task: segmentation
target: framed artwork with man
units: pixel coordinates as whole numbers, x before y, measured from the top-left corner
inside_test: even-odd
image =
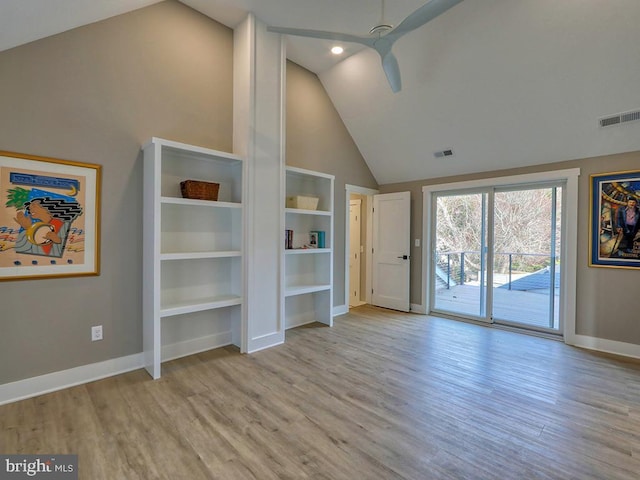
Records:
[[[590,180],[591,221],[590,250],[590,266],[625,268],[640,268],[640,171],[630,171],[591,175]]]

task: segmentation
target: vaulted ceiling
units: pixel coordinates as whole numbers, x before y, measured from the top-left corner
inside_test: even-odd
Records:
[[[345,43],[346,52],[339,58],[328,53],[332,42],[296,37],[287,38],[288,58],[317,73],[362,154],[380,184],[478,172],[640,150],[640,120],[602,129],[597,120],[611,114],[640,110],[640,0],[464,0],[444,14],[400,39],[393,48],[402,74],[403,89],[392,94],[375,51]],[[266,25],[316,29],[364,35],[381,20],[381,0],[181,0],[185,4],[232,28],[251,10]],[[2,0],[0,7],[0,50],[149,5],[157,0]],[[395,25],[427,0],[386,0],[385,22]],[[452,149],[453,157],[435,158],[434,152]]]

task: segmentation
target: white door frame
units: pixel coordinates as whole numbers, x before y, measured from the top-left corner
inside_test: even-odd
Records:
[[[431,227],[435,205],[432,199],[435,192],[473,189],[478,188],[518,185],[556,181],[565,181],[562,214],[565,220],[562,231],[562,240],[561,254],[564,275],[561,275],[561,298],[565,299],[560,307],[561,323],[564,327],[564,341],[569,344],[576,344],[575,320],[576,310],[577,233],[578,205],[578,178],[580,174],[580,168],[571,169],[551,171],[462,182],[426,186],[422,187],[423,195],[423,239],[422,264],[422,301],[425,313],[429,313],[431,309],[429,292],[430,288],[429,282],[431,278],[433,242]]]
[[[349,241],[345,243],[349,246],[349,274],[350,280],[355,279],[356,275],[358,282],[355,286],[357,295],[353,303],[353,306],[359,306],[367,302],[362,301],[361,276],[362,253],[363,245],[361,228],[362,220],[362,201],[361,197],[356,199],[351,199],[349,213],[350,217],[349,230]],[[358,242],[356,256],[357,269],[351,269],[351,262],[355,260],[352,256],[354,252],[351,249],[353,240],[357,237]],[[352,214],[351,208],[357,208],[356,213],[356,220],[359,228],[354,228],[354,226],[351,222]],[[351,281],[350,281],[348,306],[352,309],[351,294],[353,290],[351,287]],[[352,273],[356,273],[355,274],[352,279]],[[355,272],[351,270],[356,270]]]
[[[350,229],[349,214],[350,198],[351,194],[358,194],[367,196],[366,209],[362,208],[362,217],[366,218],[367,224],[365,235],[365,244],[368,249],[365,262],[365,301],[371,304],[372,274],[372,260],[371,249],[373,238],[373,227],[372,223],[373,209],[373,195],[379,194],[379,190],[347,184],[345,186],[346,193],[345,198],[345,276],[345,286],[344,291],[345,297],[345,309],[344,313],[347,313],[349,308],[349,249],[347,248]]]

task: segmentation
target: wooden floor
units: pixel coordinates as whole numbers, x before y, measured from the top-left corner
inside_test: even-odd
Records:
[[[0,407],[0,453],[79,453],[81,480],[179,479],[337,479],[360,480],[397,479],[563,479],[638,479],[640,475],[640,363],[568,347],[561,342],[453,321],[362,306],[337,319],[334,328],[315,326],[287,331],[287,344],[250,355],[241,355],[229,347],[164,364],[162,379],[154,381],[142,370]]]

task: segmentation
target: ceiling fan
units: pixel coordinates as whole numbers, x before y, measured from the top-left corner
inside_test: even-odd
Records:
[[[363,36],[325,31],[271,26],[267,27],[267,31],[285,34],[323,39],[357,43],[367,46],[377,51],[381,58],[383,69],[393,92],[396,93],[401,90],[401,77],[397,60],[391,50],[394,42],[407,33],[422,26],[463,0],[431,0],[413,12],[395,27],[384,23],[384,10],[385,0],[382,0],[382,16],[380,24],[370,29],[369,36]]]

